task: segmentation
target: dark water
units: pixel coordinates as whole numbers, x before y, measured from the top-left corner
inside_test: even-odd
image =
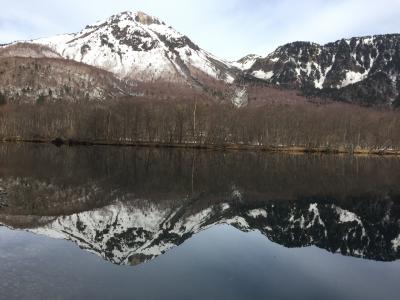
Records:
[[[118,148],[61,148],[33,145],[0,145],[0,225],[0,286],[0,299],[400,299],[400,158],[303,155],[297,156],[259,153],[234,153]]]

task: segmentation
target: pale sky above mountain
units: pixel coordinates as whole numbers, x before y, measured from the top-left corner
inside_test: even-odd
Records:
[[[166,1],[156,0],[68,0],[64,1],[44,0],[18,0],[14,1],[0,0],[1,13],[0,18],[0,44],[18,40],[31,39],[79,31],[86,25],[123,11],[142,11],[161,19],[182,33],[187,34],[196,44],[222,58],[233,60],[251,53],[265,55],[284,43],[300,40],[325,43],[345,37],[400,32],[400,0],[264,0],[170,0]]]

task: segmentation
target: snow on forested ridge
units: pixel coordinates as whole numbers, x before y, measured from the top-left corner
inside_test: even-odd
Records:
[[[234,81],[234,75],[230,71],[231,66],[197,46],[187,37],[178,32],[157,18],[149,16],[141,12],[124,12],[113,16],[104,21],[100,21],[88,26],[78,33],[61,35],[29,41],[48,46],[66,58],[92,65],[112,72],[121,77],[127,77],[144,81],[162,80],[175,81],[187,80],[191,75],[192,69],[199,70],[212,77],[230,83]]]
[[[377,73],[382,72],[386,74],[391,81],[396,82],[399,77],[400,66],[396,63],[398,59],[396,54],[400,49],[400,35],[383,35],[360,37],[345,39],[323,45],[307,42],[296,42],[287,44],[276,49],[275,51],[263,58],[257,58],[250,66],[244,70],[256,77],[274,84],[287,84],[298,87],[307,86],[312,86],[317,89],[328,88],[340,89],[347,86],[360,82]]]

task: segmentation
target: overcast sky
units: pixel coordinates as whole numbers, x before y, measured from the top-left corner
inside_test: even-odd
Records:
[[[298,40],[303,40],[323,43],[347,37],[385,33],[400,33],[400,0],[195,0],[58,0],[0,0],[0,43],[7,43],[15,40],[30,39],[78,31],[86,25],[106,18],[113,14],[124,11],[143,11],[150,15],[157,16],[182,33],[186,34],[201,47],[222,58],[234,60],[250,53],[265,55],[281,44]]]

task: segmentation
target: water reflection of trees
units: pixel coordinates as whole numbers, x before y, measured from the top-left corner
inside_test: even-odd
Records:
[[[155,235],[165,237],[152,242],[179,244],[198,231],[173,224],[186,224],[190,218],[207,211],[207,217],[196,225],[199,229],[225,222],[244,230],[258,230],[270,239],[287,247],[300,247],[314,245],[333,252],[379,260],[393,260],[398,258],[398,251],[392,242],[400,233],[399,225],[400,213],[399,160],[394,158],[311,155],[274,155],[262,153],[238,152],[223,152],[95,147],[59,148],[42,145],[1,145],[0,150],[0,186],[4,191],[8,206],[0,209],[0,221],[14,227],[33,229],[48,226],[61,220],[85,236],[85,224],[71,223],[68,216],[75,214],[96,214],[117,204],[132,212],[145,211],[149,207],[155,207],[157,211],[174,215],[172,219],[164,220],[159,232],[146,232],[144,228],[132,230],[132,224],[124,224],[126,233],[113,236],[107,253],[109,260],[113,261],[114,247],[119,250],[122,242],[128,240],[135,245],[138,232],[150,239]],[[139,257],[150,258],[142,253],[136,253],[131,258],[136,261]],[[314,208],[313,204],[317,204],[318,216]]]

